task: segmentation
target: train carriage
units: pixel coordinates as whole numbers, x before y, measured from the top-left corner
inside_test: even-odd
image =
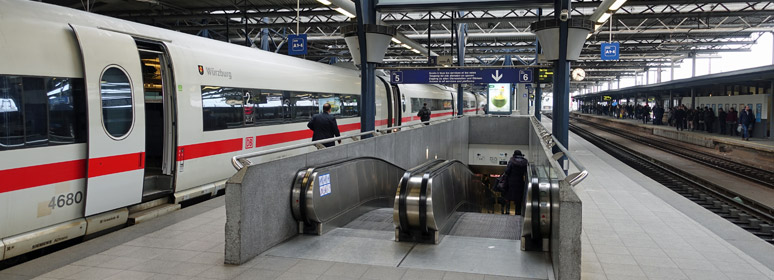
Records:
[[[129,206],[169,197],[176,203],[199,196],[213,194],[223,188],[225,179],[235,173],[228,162],[235,155],[310,141],[312,133],[305,125],[312,115],[318,113],[324,103],[331,103],[343,134],[354,134],[360,131],[360,80],[358,71],[318,63],[66,8],[29,1],[0,0],[0,117],[0,259],[7,259],[27,252],[126,223]],[[382,128],[420,122],[416,114],[422,103],[432,104],[433,118],[448,117],[456,113],[456,89],[434,85],[390,85],[384,76],[376,86],[376,126]],[[465,94],[465,114],[479,113],[469,105],[477,102],[473,94]],[[291,153],[309,152],[302,149]]]

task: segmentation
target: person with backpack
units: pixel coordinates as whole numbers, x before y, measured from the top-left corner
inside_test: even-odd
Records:
[[[427,103],[424,103],[422,108],[419,111],[417,115],[423,123],[424,122],[428,122],[430,119],[431,113],[430,109],[427,108]],[[425,123],[425,125],[429,125],[429,123]]]
[[[497,191],[501,192],[505,201],[504,207],[509,207],[512,200],[515,205],[515,215],[521,215],[521,207],[524,202],[524,191],[526,180],[527,168],[529,163],[520,150],[515,150],[508,163],[505,171],[498,181]]]

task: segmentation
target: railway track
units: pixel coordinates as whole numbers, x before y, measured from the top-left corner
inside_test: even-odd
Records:
[[[635,136],[613,129],[609,127],[577,118],[573,118],[573,120],[595,128],[624,138],[628,140],[655,148],[666,152],[671,153],[730,174],[741,177],[767,187],[774,189],[774,172],[772,172],[740,163],[731,161],[725,158],[711,154],[677,147],[663,142],[659,139],[639,135]]]
[[[571,123],[570,130],[621,161],[668,188],[753,234],[773,245],[774,243],[774,209],[767,206],[758,204],[724,188],[683,171],[676,170],[672,167],[622,145],[603,138]]]

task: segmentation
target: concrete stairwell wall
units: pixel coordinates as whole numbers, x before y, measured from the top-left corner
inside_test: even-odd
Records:
[[[225,229],[226,234],[225,263],[230,264],[241,264],[287,239],[297,235],[298,227],[292,216],[290,206],[290,192],[295,174],[300,169],[331,161],[368,156],[384,159],[406,169],[416,166],[430,159],[457,159],[467,164],[468,160],[468,130],[470,118],[466,117],[430,125],[422,128],[406,130],[320,150],[309,153],[252,165],[241,169],[227,182],[226,195],[226,207],[227,217]],[[332,192],[344,191],[333,183]]]

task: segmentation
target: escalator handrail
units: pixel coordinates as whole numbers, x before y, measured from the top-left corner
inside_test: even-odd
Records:
[[[403,178],[400,181],[398,202],[399,220],[400,227],[403,229],[408,229],[409,227],[407,209],[407,204],[406,204],[408,195],[407,188],[408,183],[409,179],[415,175],[415,174],[425,172],[425,170],[443,161],[444,160],[431,160],[426,162],[408,170],[404,172]]]

